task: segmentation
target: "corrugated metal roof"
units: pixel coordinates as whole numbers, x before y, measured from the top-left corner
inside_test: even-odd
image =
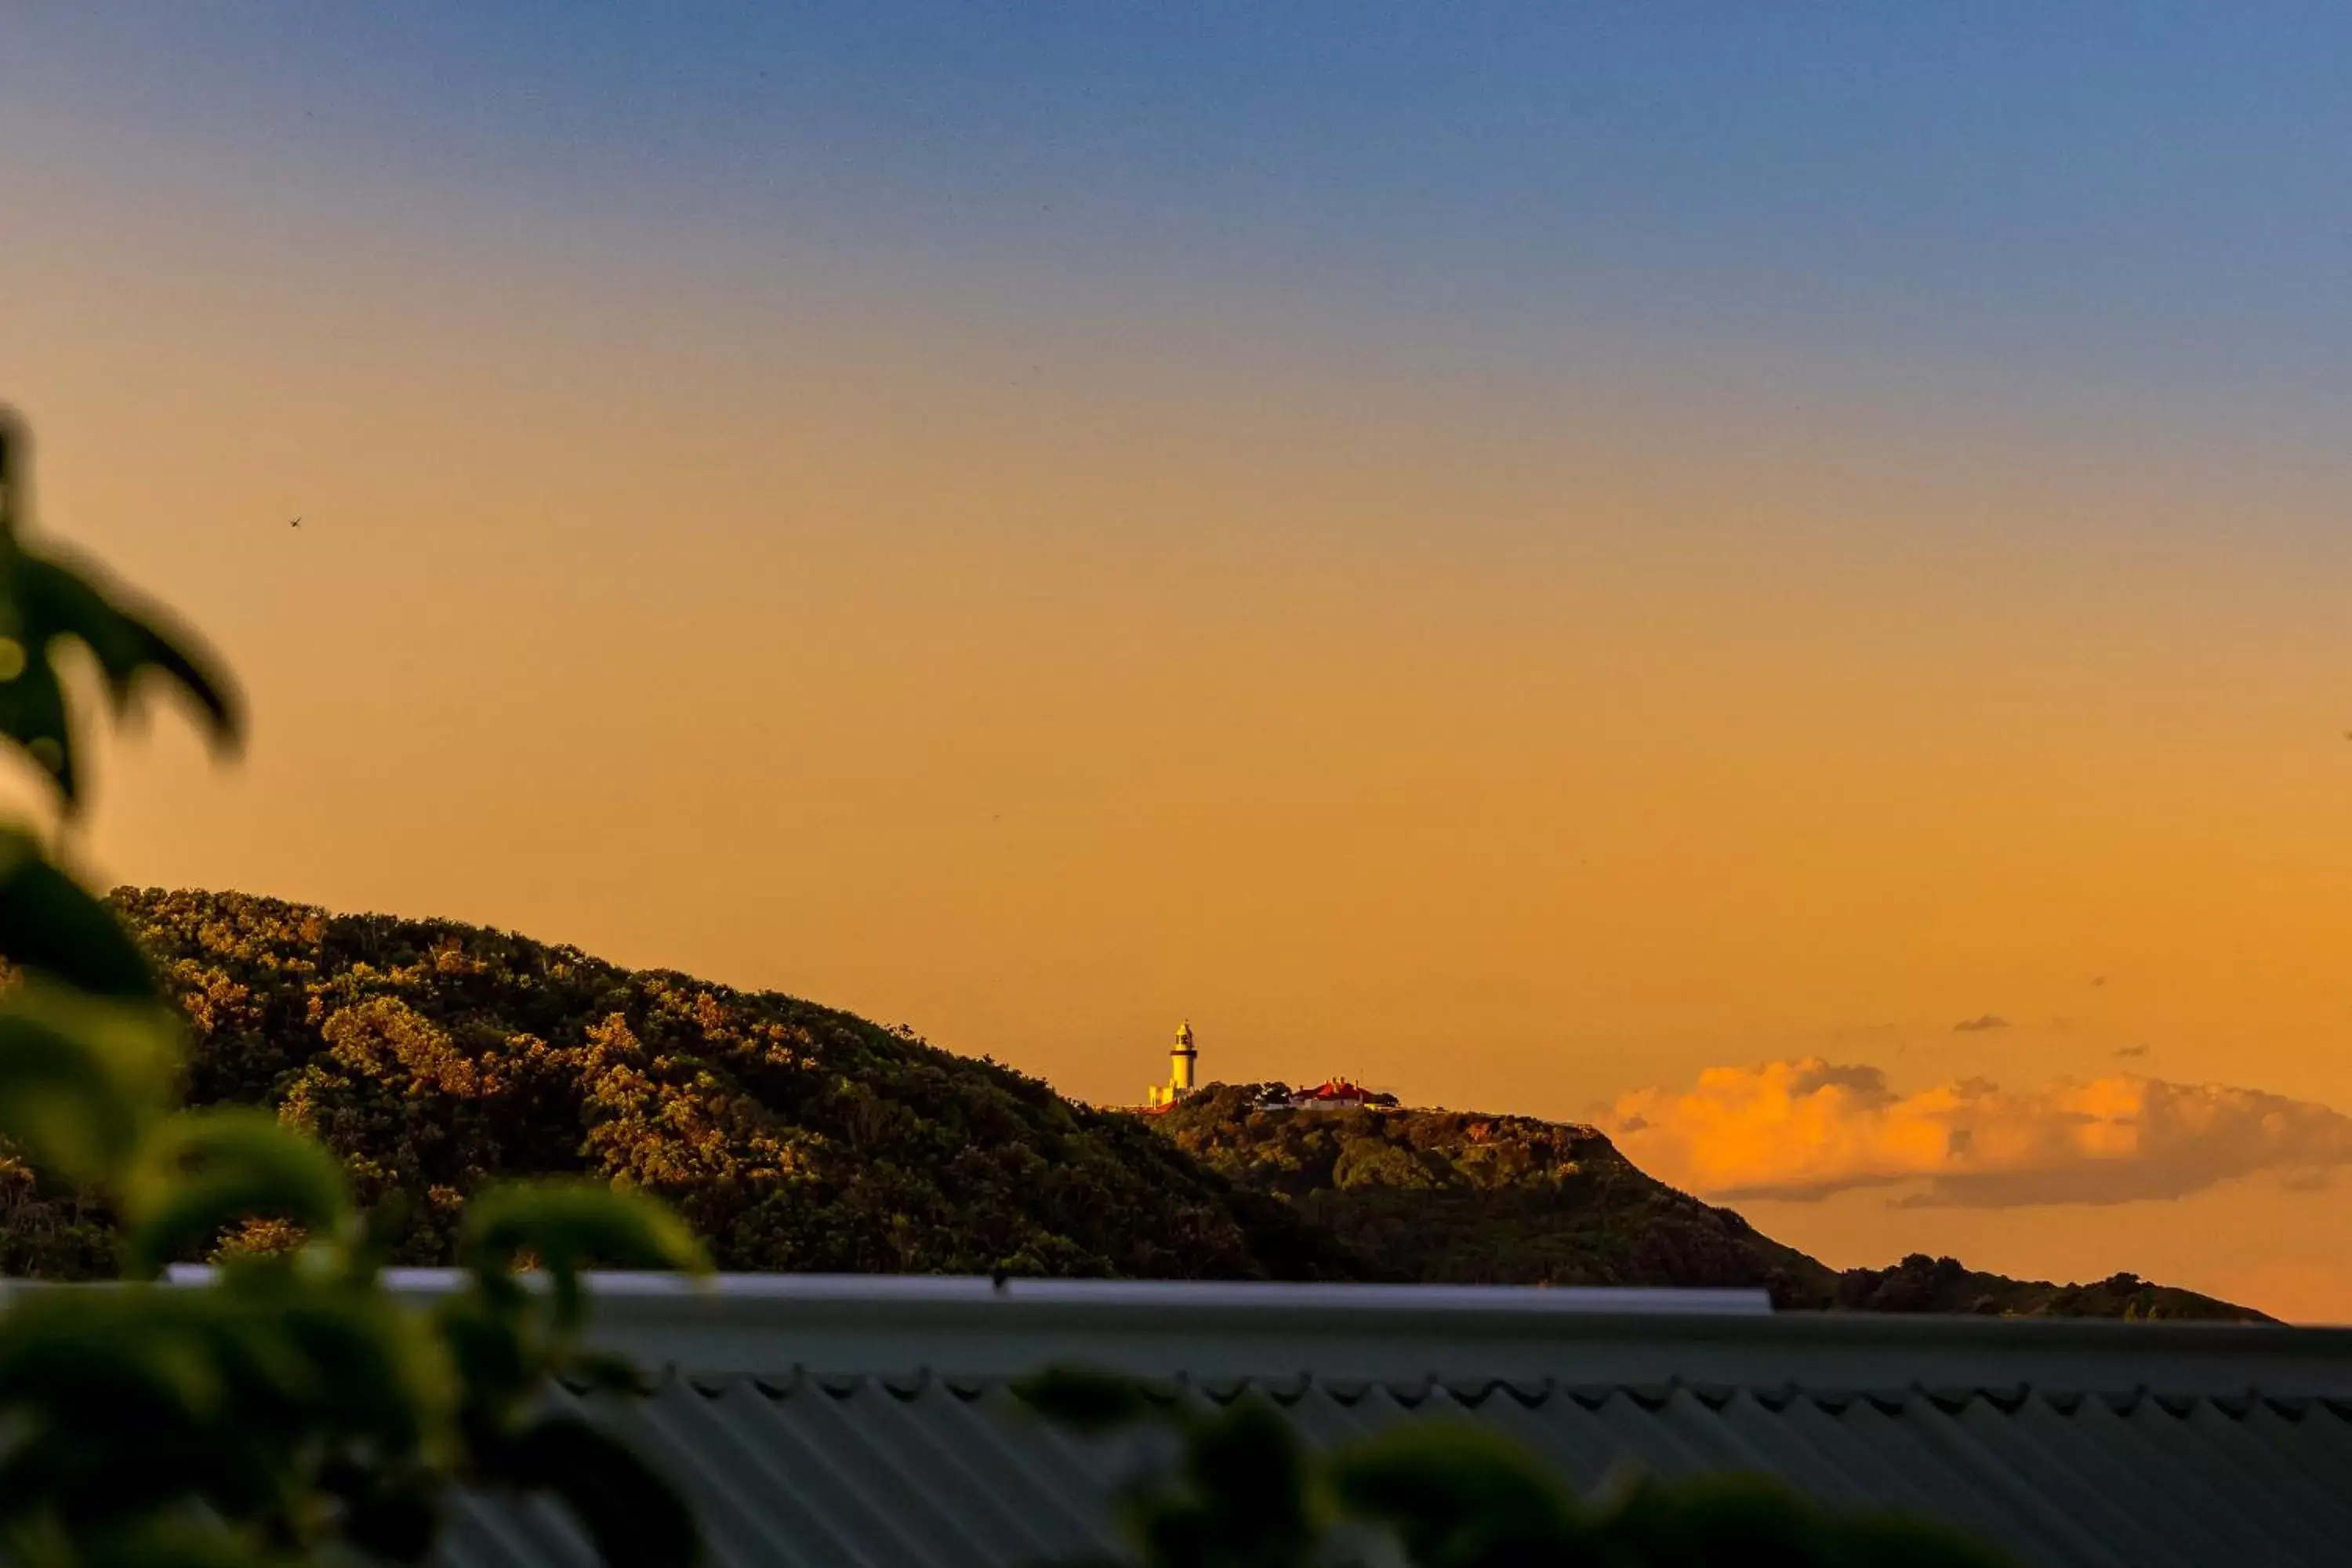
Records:
[[[1915,1392],[1868,1396],[1733,1388],[1342,1386],[1312,1380],[1240,1384],[1272,1395],[1311,1445],[1328,1447],[1401,1420],[1467,1419],[1517,1437],[1587,1488],[1627,1462],[1667,1477],[1727,1470],[1772,1473],[1829,1506],[1890,1508],[1946,1520],[2034,1563],[2148,1568],[2223,1563],[2339,1565],[2352,1560],[2352,1402],[2297,1399],[2079,1395],[2058,1391],[1943,1398]],[[1116,1546],[1108,1501],[1117,1479],[1138,1462],[1142,1439],[1083,1440],[1034,1420],[1001,1380],[762,1378],[675,1378],[634,1408],[564,1394],[562,1400],[625,1433],[692,1496],[719,1566],[872,1564],[891,1568],[1033,1563]],[[592,1564],[593,1556],[552,1508],[467,1500],[442,1558],[452,1568]]]
[[[1171,1380],[1179,1398],[1227,1399],[1252,1389],[1273,1398],[1311,1444],[1328,1447],[1400,1420],[1466,1419],[1519,1437],[1586,1488],[1628,1462],[1667,1476],[1729,1470],[1772,1473],[1831,1506],[1894,1508],[1948,1521],[2040,1565],[2342,1564],[2352,1562],[2352,1332],[2269,1328],[1889,1318],[1531,1311],[1474,1293],[1394,1300],[1338,1311],[1279,1291],[1209,1308],[1182,1289],[905,1290],[874,1281],[758,1296],[611,1293],[600,1304],[598,1337],[669,1372],[658,1394],[634,1406],[561,1393],[559,1401],[626,1434],[695,1499],[719,1564],[1013,1564],[1111,1549],[1112,1488],[1164,1439],[1143,1433],[1097,1445],[1034,1421],[1008,1389],[1018,1373],[1070,1359]],[[448,1568],[540,1568],[593,1561],[567,1521],[551,1507],[467,1499],[442,1556]]]

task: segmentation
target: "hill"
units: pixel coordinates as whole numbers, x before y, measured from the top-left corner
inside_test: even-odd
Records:
[[[1224,1278],[1356,1278],[1360,1265],[1276,1200],[1239,1189],[1191,1161],[1134,1118],[1087,1110],[1009,1068],[950,1054],[846,1014],[775,994],[747,994],[671,973],[628,971],[568,949],[446,921],[344,916],[243,894],[119,889],[110,901],[150,953],[193,1022],[190,1101],[268,1105],[317,1134],[345,1160],[362,1202],[401,1207],[397,1261],[445,1262],[465,1197],[496,1177],[576,1172],[632,1183],[670,1202],[708,1241],[721,1268]],[[106,1272],[112,1254],[106,1215],[71,1194],[41,1190],[22,1165],[0,1164],[0,1269],[73,1276]]]
[[[1595,1128],[1519,1117],[1427,1110],[1261,1110],[1283,1085],[1212,1086],[1154,1120],[1159,1131],[1203,1164],[1244,1187],[1279,1197],[1393,1279],[1518,1284],[1766,1287],[1782,1307],[2030,1315],[2250,1319],[2261,1314],[2200,1295],[2119,1275],[2094,1284],[2062,1286],[1972,1271],[1951,1259],[1914,1256],[1889,1268],[1838,1271],[1762,1235],[1739,1215],[1673,1189],[1637,1169]]]
[[[340,1153],[363,1202],[394,1215],[396,1262],[446,1262],[463,1203],[487,1181],[572,1173],[638,1184],[675,1205],[728,1269],[1004,1273],[1149,1278],[1370,1279],[1768,1286],[1786,1306],[2109,1315],[2251,1316],[2239,1308],[2124,1277],[2081,1288],[2014,1281],[1919,1257],[1889,1269],[1839,1272],[1639,1172],[1596,1130],[1513,1116],[1254,1110],[1258,1086],[1214,1087],[1159,1119],[1083,1108],[1013,1068],[936,1049],[908,1033],[776,994],[746,994],[670,972],[630,971],[566,948],[453,922],[345,915],[242,894],[121,889],[110,900],[160,969],[191,1021],[190,1101],[272,1106]],[[112,1270],[112,1226],[102,1205],[48,1186],[0,1152],[0,1272],[79,1278]]]

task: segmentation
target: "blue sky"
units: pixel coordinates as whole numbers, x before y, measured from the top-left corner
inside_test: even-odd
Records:
[[[60,113],[289,168],[553,213],[619,212],[766,242],[957,269],[968,288],[1028,297],[1200,283],[1376,310],[1407,331],[1547,335],[1569,319],[2033,366],[2042,374],[2193,379],[2221,399],[2339,399],[2352,314],[2339,308],[2352,264],[2352,97],[2340,89],[2352,19],[2326,7],[1749,6],[927,5],[623,6],[47,8],[13,20],[13,89]]]

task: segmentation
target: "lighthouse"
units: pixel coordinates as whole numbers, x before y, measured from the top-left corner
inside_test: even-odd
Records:
[[[1148,1106],[1151,1109],[1166,1109],[1190,1094],[1195,1087],[1195,1068],[1197,1056],[1192,1031],[1187,1022],[1180,1025],[1171,1052],[1170,1080],[1164,1085],[1153,1085],[1148,1092]]]

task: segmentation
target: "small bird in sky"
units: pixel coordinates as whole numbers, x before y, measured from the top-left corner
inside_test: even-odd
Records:
[[[299,515],[289,521],[289,527],[298,528],[301,525],[302,519]]]

